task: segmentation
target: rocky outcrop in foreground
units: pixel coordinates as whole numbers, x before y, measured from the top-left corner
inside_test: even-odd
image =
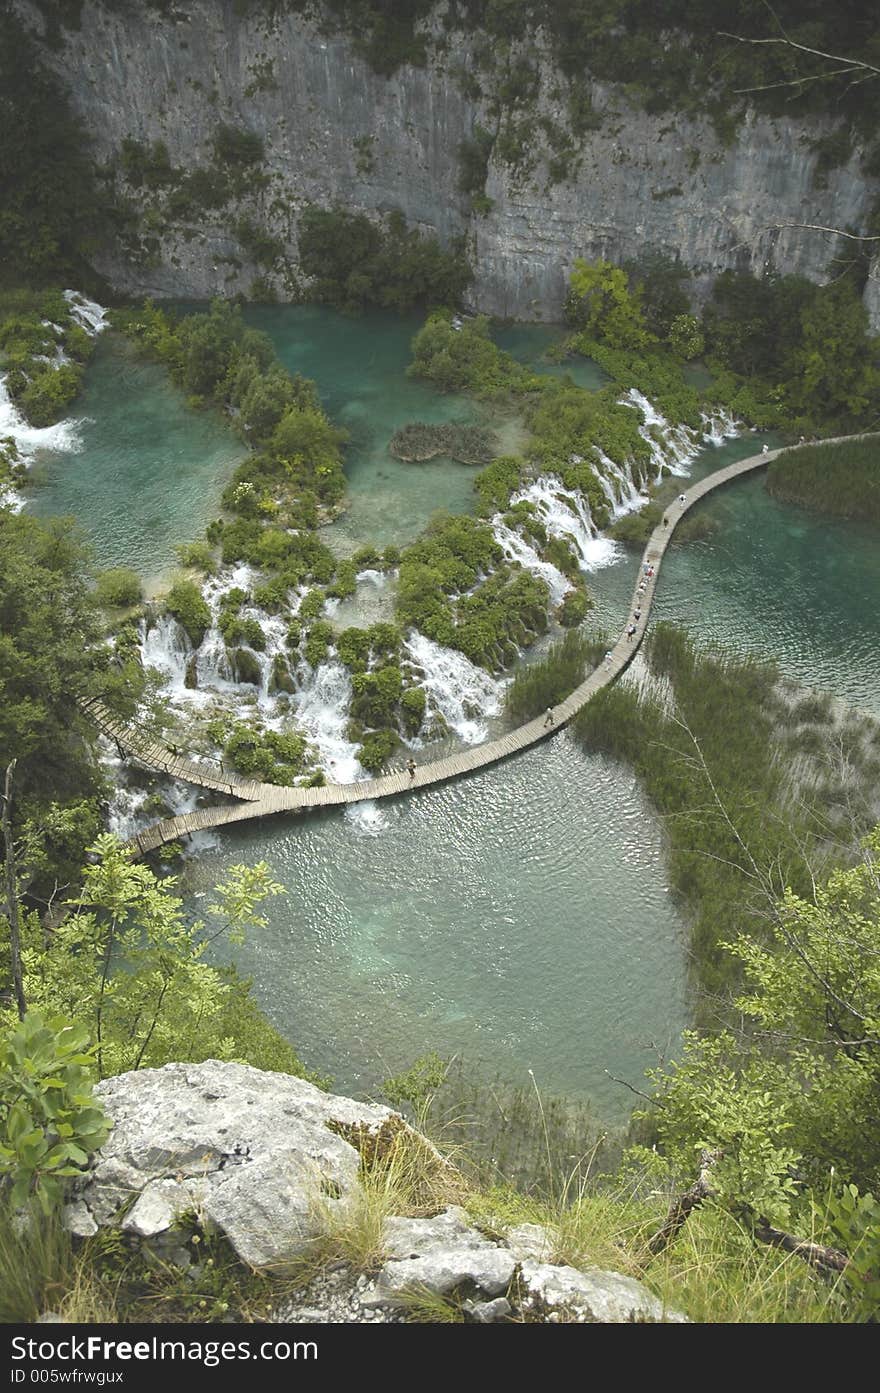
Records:
[[[96,1091],[114,1125],[109,1139],[71,1197],[65,1214],[69,1229],[82,1238],[117,1225],[133,1242],[157,1246],[168,1260],[187,1266],[192,1260],[180,1226],[183,1219],[224,1235],[242,1262],[252,1268],[281,1270],[316,1251],[329,1224],[362,1203],[361,1171],[386,1138],[406,1133],[431,1167],[451,1169],[439,1154],[390,1109],[328,1094],[304,1080],[234,1064],[211,1061],[129,1073],[104,1081]],[[391,1216],[384,1221],[382,1257],[368,1276],[338,1262],[314,1278],[276,1314],[284,1321],[400,1321],[431,1299],[454,1298],[467,1319],[482,1322],[516,1319],[589,1322],[683,1320],[634,1279],[598,1269],[580,1270],[553,1262],[549,1233],[538,1225],[521,1225],[500,1238],[482,1233],[462,1207],[450,1205],[426,1217]]]

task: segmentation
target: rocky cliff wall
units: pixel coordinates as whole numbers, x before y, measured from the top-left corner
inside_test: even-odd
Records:
[[[400,208],[410,223],[448,241],[465,236],[476,272],[472,298],[477,308],[501,316],[558,319],[570,265],[576,255],[624,260],[651,248],[679,253],[703,286],[723,268],[774,269],[823,279],[837,239],[785,225],[803,223],[861,229],[880,186],[860,173],[858,148],[841,167],[823,173],[811,144],[830,128],[751,115],[727,148],[707,122],[637,111],[616,88],[586,83],[601,124],[581,137],[571,136],[561,80],[539,35],[524,36],[540,76],[539,92],[516,114],[529,149],[517,166],[502,161],[497,141],[489,165],[482,215],[459,189],[459,147],[480,127],[497,132],[498,113],[467,77],[472,38],[454,33],[424,68],[403,66],[389,79],[375,74],[344,35],[329,36],[300,14],[238,16],[232,0],[193,0],[161,17],[146,4],[115,11],[85,0],[79,30],[65,32],[62,48],[51,54],[104,165],[118,164],[123,139],[166,142],[172,163],[187,170],[208,164],[212,134],[221,120],[257,133],[265,142],[267,185],[229,208],[177,223],[165,219],[142,193],[133,195],[153,240],[149,255],[104,254],[98,266],[118,288],[130,293],[198,297],[248,291],[260,269],[229,229],[243,214],[281,239],[295,268],[297,216],[307,204],[343,206],[373,214]],[[18,0],[18,8],[37,31],[43,21],[30,0]],[[564,173],[550,164],[561,143],[567,150]],[[880,298],[873,292],[868,300],[880,328]]]

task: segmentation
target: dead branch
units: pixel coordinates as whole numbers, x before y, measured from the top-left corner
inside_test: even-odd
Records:
[[[672,1202],[666,1219],[661,1227],[648,1242],[648,1250],[653,1256],[663,1251],[680,1230],[693,1210],[701,1205],[713,1192],[709,1179],[712,1168],[722,1156],[722,1152],[718,1150],[701,1152],[700,1170],[698,1178],[690,1188]]]
[[[851,1259],[840,1250],[797,1238],[773,1227],[766,1218],[761,1217],[754,1223],[752,1231],[757,1240],[798,1256],[824,1275],[844,1273]]]

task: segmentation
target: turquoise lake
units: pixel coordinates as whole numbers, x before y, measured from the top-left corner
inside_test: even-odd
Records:
[[[674,1048],[686,1021],[686,930],[666,884],[662,828],[628,769],[582,754],[563,732],[543,746],[465,781],[354,817],[339,814],[269,822],[222,834],[186,868],[186,891],[200,898],[232,862],[266,858],[288,893],[270,907],[268,927],[234,953],[268,1014],[313,1066],[333,1075],[338,1089],[368,1091],[428,1048],[463,1055],[468,1062],[521,1082],[531,1067],[543,1089],[590,1097],[609,1120],[626,1116],[632,1099],[608,1074],[638,1081],[643,1069]],[[666,560],[655,613],[738,650],[775,658],[784,672],[880,716],[880,549],[867,527],[832,523],[768,498],[760,477],[750,477],[702,504],[721,526],[708,540],[673,546]],[[109,337],[100,344],[80,404],[82,450],[42,460],[32,504],[40,513],[74,513],[91,539],[99,564],[132,564],[152,581],[174,565],[176,544],[194,538],[217,511],[220,491],[243,451],[235,436],[209,413],[192,413],[158,368],[134,362],[128,350]],[[373,314],[352,321],[317,307],[248,307],[247,320],[270,333],[286,366],[315,379],[328,411],[349,432],[350,509],[325,535],[340,555],[367,541],[404,543],[419,533],[435,509],[468,510],[473,470],[444,461],[415,466],[392,461],[386,445],[395,428],[410,420],[480,419],[471,402],[438,394],[403,375],[420,318]],[[590,577],[601,622],[618,628],[626,613],[636,560],[631,554]],[[541,370],[559,371],[541,357],[559,334],[542,326],[509,326],[498,331],[499,342]],[[694,473],[755,451],[755,436],[702,452]],[[577,364],[584,385],[598,385],[598,369]],[[518,424],[505,420],[498,427],[512,439]]]

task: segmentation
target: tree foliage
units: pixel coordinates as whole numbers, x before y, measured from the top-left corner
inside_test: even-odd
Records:
[[[310,207],[300,217],[298,230],[300,263],[304,273],[313,279],[312,293],[314,298],[350,312],[373,306],[400,310],[416,304],[457,306],[472,275],[461,249],[442,250],[437,240],[421,236],[416,230],[408,230],[402,213],[393,212],[380,225],[369,220],[365,215]]]
[[[69,520],[40,521],[29,515],[0,510],[0,745],[6,762],[16,758],[16,805],[24,812],[34,813],[54,800],[61,802],[95,793],[100,785],[89,756],[90,727],[78,716],[75,702],[78,695],[101,695],[124,714],[130,713],[143,683],[138,665],[102,643],[89,586],[87,552]]]
[[[45,1016],[38,1010],[29,1010],[24,1019],[0,1032],[0,1193],[7,1188],[9,1205],[21,1209],[34,1200],[46,1212],[61,1199],[63,1181],[80,1173],[109,1134],[109,1123],[92,1096],[91,1082],[94,1059],[85,1027],[58,1016]]]
[[[7,5],[0,16],[0,187],[4,188],[0,211],[0,281],[10,284],[29,283],[42,284],[54,280],[93,278],[85,269],[85,262],[96,246],[96,233],[109,214],[95,176],[83,127],[72,111],[62,84],[44,61],[37,44]]]
[[[259,1050],[249,1050],[246,1019],[241,1016],[242,983],[205,961],[210,942],[223,932],[239,938],[247,927],[262,926],[261,904],[283,891],[264,864],[231,867],[208,912],[211,922],[190,922],[174,892],[174,879],[159,880],[147,866],[135,862],[111,834],[101,834],[91,849],[95,861],[84,868],[80,906],[53,933],[47,947],[37,925],[31,922],[30,945],[24,953],[26,994],[30,1004],[40,1009],[59,1009],[84,1025],[95,1047],[95,1067],[100,1077],[180,1059],[231,1058],[258,1063]]]

